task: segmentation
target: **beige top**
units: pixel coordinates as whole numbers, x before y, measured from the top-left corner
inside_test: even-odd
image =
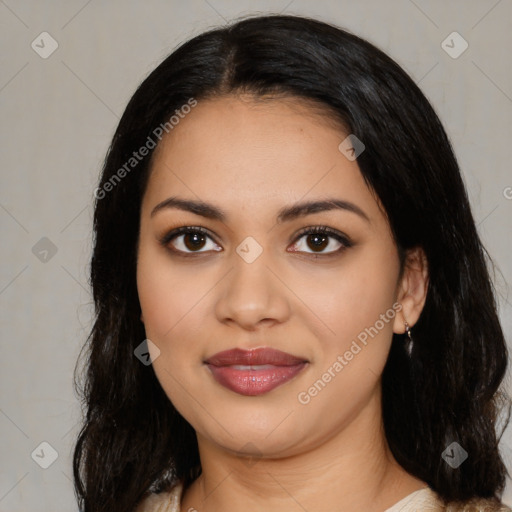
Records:
[[[434,491],[427,487],[410,494],[383,512],[495,512],[512,512],[512,509],[503,505],[499,507],[495,503],[488,500],[473,500],[462,506],[452,506],[444,507]],[[182,483],[178,483],[171,491],[158,494],[151,494],[140,503],[134,512],[180,512],[180,504],[183,487]]]

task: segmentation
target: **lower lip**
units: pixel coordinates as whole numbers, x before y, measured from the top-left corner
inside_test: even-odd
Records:
[[[261,369],[237,369],[232,366],[216,366],[209,364],[207,365],[216,381],[225,387],[239,394],[247,396],[257,396],[268,392],[292,379],[305,367],[306,362],[290,366],[276,366],[266,365]]]

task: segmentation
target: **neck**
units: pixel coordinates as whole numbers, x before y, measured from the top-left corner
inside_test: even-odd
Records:
[[[381,416],[380,397],[377,393],[362,411],[345,426],[342,431],[334,433],[309,450],[288,457],[272,459],[263,457],[250,459],[238,457],[198,435],[198,441],[201,458],[202,474],[185,492],[182,501],[182,510],[194,509],[199,512],[238,511],[246,510],[272,512],[311,510],[334,510],[342,503],[344,512],[360,511],[381,512],[416,490],[426,487],[425,483],[406,473],[393,458],[386,441]]]

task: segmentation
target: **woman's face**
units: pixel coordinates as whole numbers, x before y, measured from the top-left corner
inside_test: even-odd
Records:
[[[147,338],[161,351],[152,351],[154,372],[170,400],[204,441],[230,451],[276,457],[308,450],[345,431],[357,418],[360,424],[376,421],[380,392],[380,377],[388,355],[393,331],[403,332],[403,318],[396,303],[400,298],[399,260],[386,217],[365,182],[351,153],[338,149],[347,136],[296,99],[253,102],[251,98],[228,97],[200,102],[159,144],[142,204],[137,273],[137,284]],[[160,243],[166,235],[180,227],[201,227],[205,233],[180,233]],[[325,227],[330,233],[308,233],[309,229]],[[163,205],[169,197],[182,202]],[[305,208],[305,204],[317,202],[321,205]]]

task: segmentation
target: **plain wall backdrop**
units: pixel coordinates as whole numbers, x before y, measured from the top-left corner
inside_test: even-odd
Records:
[[[0,222],[2,227],[0,286],[1,323],[0,422],[0,511],[77,511],[72,485],[71,457],[80,419],[80,405],[71,386],[77,356],[92,324],[91,296],[87,282],[91,243],[93,193],[104,157],[117,123],[135,88],[151,70],[183,40],[242,15],[267,12],[308,15],[343,27],[379,46],[406,69],[434,105],[452,141],[466,182],[479,232],[499,271],[496,275],[500,314],[509,345],[512,341],[512,313],[507,284],[512,282],[512,181],[511,164],[512,74],[510,53],[512,49],[512,0],[340,0],[282,0],[266,1],[230,0],[70,1],[0,0],[0,37],[2,44],[0,68],[1,164]],[[508,428],[500,446],[508,465],[512,469],[512,427]],[[512,505],[512,487],[509,483],[503,500]]]

